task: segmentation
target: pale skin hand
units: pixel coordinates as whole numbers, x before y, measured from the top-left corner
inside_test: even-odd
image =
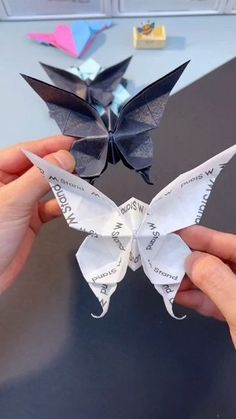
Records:
[[[11,285],[23,268],[32,249],[33,244],[38,233],[43,224],[61,215],[61,211],[55,199],[47,201],[40,202],[41,199],[50,189],[48,184],[37,168],[32,166],[21,150],[23,148],[32,152],[58,166],[69,171],[73,171],[75,164],[73,157],[68,151],[72,145],[73,139],[65,136],[57,136],[33,142],[23,143],[16,146],[0,150],[0,249],[0,294]]]
[[[192,226],[178,232],[182,238],[194,252],[186,259],[185,269],[187,274],[182,283],[175,300],[179,304],[197,311],[202,315],[215,317],[220,320],[227,321],[235,349],[236,347],[236,235],[224,233],[213,230],[200,226]]]

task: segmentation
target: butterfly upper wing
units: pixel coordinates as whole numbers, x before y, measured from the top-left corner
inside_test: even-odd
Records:
[[[162,295],[168,311],[173,317],[172,304],[184,274],[184,261],[190,250],[180,237],[172,233],[175,231],[193,224],[198,224],[205,210],[206,204],[217,176],[229,161],[236,153],[236,145],[217,155],[201,165],[192,170],[181,175],[165,188],[153,199],[148,208],[140,228],[137,233],[138,239],[138,244],[144,270],[150,280],[154,285],[158,292]]]
[[[70,227],[93,234],[110,237],[118,221],[121,225],[120,230],[125,234],[127,230],[125,222],[121,213],[115,203],[99,191],[93,186],[81,178],[55,166],[27,151],[25,151],[26,156],[31,160],[31,162],[39,168],[49,183],[61,209],[64,216]]]
[[[159,126],[170,93],[189,62],[187,62],[165,76],[148,86],[127,102],[121,111],[118,119],[114,135],[116,144],[120,152],[129,165],[138,171],[142,168],[149,168],[152,163],[152,158],[153,152],[151,139],[149,135],[149,131]]]
[[[90,95],[91,98],[94,103],[106,107],[112,103],[113,99],[113,92],[117,87],[120,83],[132,57],[130,57],[125,60],[104,70],[98,74],[96,78],[92,81],[89,87]]]
[[[136,122],[139,128],[137,128],[138,132],[145,131],[158,127],[168,99],[168,96],[182,74],[189,62],[186,62],[163,77],[149,85],[127,102],[122,109],[117,123],[116,132],[123,133],[123,132],[128,133],[128,132],[132,133],[133,127],[128,124],[129,121]]]
[[[70,92],[64,90],[39,80],[25,75],[22,75],[25,80],[40,97],[44,100],[48,107],[51,115],[57,123],[63,134],[78,137],[93,137],[107,134],[107,130],[101,118],[95,109],[86,102],[86,101]]]
[[[82,98],[86,100],[87,92],[87,86],[85,82],[77,76],[73,74],[68,71],[52,66],[42,63],[40,63],[42,67],[54,84],[58,87],[75,94]]]
[[[95,109],[82,99],[72,93],[30,77],[22,75],[27,82],[46,103],[49,109],[51,117],[56,121],[63,134],[75,137],[81,137],[86,139],[75,142],[72,148],[72,152],[77,162],[77,170],[80,176],[91,178],[98,176],[104,169],[107,163],[107,149],[108,145],[107,130],[101,118]]]
[[[152,218],[158,214],[158,230],[161,235],[170,233],[194,224],[198,224],[205,210],[207,202],[213,188],[215,182],[218,176],[226,165],[236,153],[236,144],[193,169],[179,176],[159,193],[156,196],[151,202],[146,219],[146,223],[151,222]]]

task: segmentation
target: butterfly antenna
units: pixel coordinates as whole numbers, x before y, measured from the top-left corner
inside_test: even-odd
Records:
[[[151,185],[155,184],[150,180],[150,167],[140,170],[136,171],[141,174],[142,177],[147,184]]]
[[[96,178],[89,178],[85,179],[90,183],[88,184],[94,185],[95,181]]]

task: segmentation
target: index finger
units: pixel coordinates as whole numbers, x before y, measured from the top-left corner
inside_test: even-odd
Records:
[[[71,146],[74,141],[74,138],[68,136],[60,135],[50,137],[35,141],[20,143],[12,147],[6,148],[0,150],[0,170],[12,174],[20,174],[24,171],[31,167],[31,163],[20,149],[25,148],[38,156],[43,157],[49,154],[53,153],[62,149],[66,150],[70,150]]]
[[[236,235],[217,231],[201,226],[194,225],[178,231],[178,233],[181,237],[188,245],[191,249],[209,253],[222,259],[229,262],[236,263]]]

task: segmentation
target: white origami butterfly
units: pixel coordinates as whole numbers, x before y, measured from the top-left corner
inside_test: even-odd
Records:
[[[156,289],[162,296],[169,314],[174,317],[172,306],[174,299],[184,275],[184,261],[190,250],[181,238],[173,232],[182,228],[199,223],[215,181],[220,172],[236,152],[236,144],[194,169],[182,174],[156,195],[149,205],[133,198],[119,207],[111,200],[86,181],[55,166],[27,151],[24,151],[27,157],[37,166],[47,179],[61,208],[63,214],[69,226],[90,234],[83,242],[76,255],[79,264],[83,275],[102,306],[102,315],[93,317],[102,317],[107,312],[111,296],[116,289],[117,285],[124,277],[128,266],[134,271],[142,265],[145,273]]]

